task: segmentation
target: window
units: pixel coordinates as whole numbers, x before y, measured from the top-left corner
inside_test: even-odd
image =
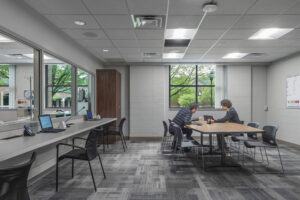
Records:
[[[53,56],[44,53],[44,79],[45,97],[44,101],[45,105],[43,111],[44,114],[49,114],[53,117],[60,117],[67,116],[71,114],[72,97],[72,67],[71,65],[53,57]]]
[[[81,115],[85,115],[86,114],[86,110],[90,109],[90,111],[92,106],[91,103],[91,86],[90,88],[91,82],[91,75],[88,73],[80,69],[78,69],[77,72],[77,83],[78,87],[77,94],[77,110],[80,112],[77,114]],[[84,107],[86,108],[83,108]]]
[[[184,65],[180,64],[178,65],[171,65],[169,69],[169,103],[170,107],[184,107],[189,105],[194,102],[198,103],[200,108],[215,108],[215,82],[216,66],[207,64],[203,65]]]
[[[9,124],[19,122],[30,121],[35,117],[34,98],[34,49],[24,44],[2,34],[0,34],[1,39],[0,44],[0,124]]]

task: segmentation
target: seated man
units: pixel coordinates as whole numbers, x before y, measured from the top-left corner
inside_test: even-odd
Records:
[[[192,130],[188,128],[187,128],[184,126],[191,123],[192,114],[196,112],[198,109],[198,104],[194,103],[193,103],[188,107],[182,108],[177,114],[172,121],[174,123],[181,127],[183,134],[187,134],[186,135],[188,139],[193,139],[191,138],[192,132]],[[174,135],[174,129],[171,123],[169,129],[170,133]],[[173,145],[171,146],[175,145],[175,141],[173,141]]]
[[[223,118],[219,119],[215,119],[215,117],[212,121],[211,119],[211,123],[218,122],[232,122],[242,124],[242,123],[239,118],[238,114],[234,108],[233,109],[231,101],[227,99],[223,99],[221,102],[222,109],[226,111],[227,111],[225,116]],[[225,148],[227,148],[227,147],[226,143],[224,139],[221,135],[217,135],[218,146],[220,150],[222,147],[222,137],[223,139],[223,143]],[[224,137],[229,135],[231,134],[226,134],[228,135],[224,135]]]

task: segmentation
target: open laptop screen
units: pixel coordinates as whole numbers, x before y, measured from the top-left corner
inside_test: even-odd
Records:
[[[42,129],[46,129],[53,128],[52,122],[50,116],[51,115],[41,115],[40,117],[39,115],[40,124]]]

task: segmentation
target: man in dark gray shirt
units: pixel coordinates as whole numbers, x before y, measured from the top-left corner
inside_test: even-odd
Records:
[[[198,108],[198,104],[194,103],[188,107],[182,108],[177,114],[172,121],[174,123],[181,127],[183,134],[186,134],[187,138],[190,139],[191,139],[192,131],[191,129],[185,127],[185,125],[190,124],[191,122],[192,114],[196,112],[197,112]],[[170,133],[174,135],[174,129],[172,125],[170,125],[169,129]]]
[[[226,111],[227,111],[225,116],[224,117],[219,119],[215,119],[211,120],[211,123],[231,122],[236,123],[242,124],[242,123],[239,118],[238,114],[234,108],[233,109],[231,101],[227,99],[223,99],[221,102],[222,109]],[[217,135],[218,145],[219,149],[221,149],[222,145],[222,137],[223,139],[223,143],[226,148],[226,143],[224,139],[221,135]],[[231,135],[229,134],[225,135],[223,136],[226,136]]]

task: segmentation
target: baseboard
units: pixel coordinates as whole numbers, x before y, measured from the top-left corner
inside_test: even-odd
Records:
[[[162,139],[162,137],[132,137],[131,135],[130,140],[133,141],[161,141]]]
[[[293,147],[296,148],[300,149],[300,145],[293,143],[278,139],[275,140],[280,144],[285,144]]]

